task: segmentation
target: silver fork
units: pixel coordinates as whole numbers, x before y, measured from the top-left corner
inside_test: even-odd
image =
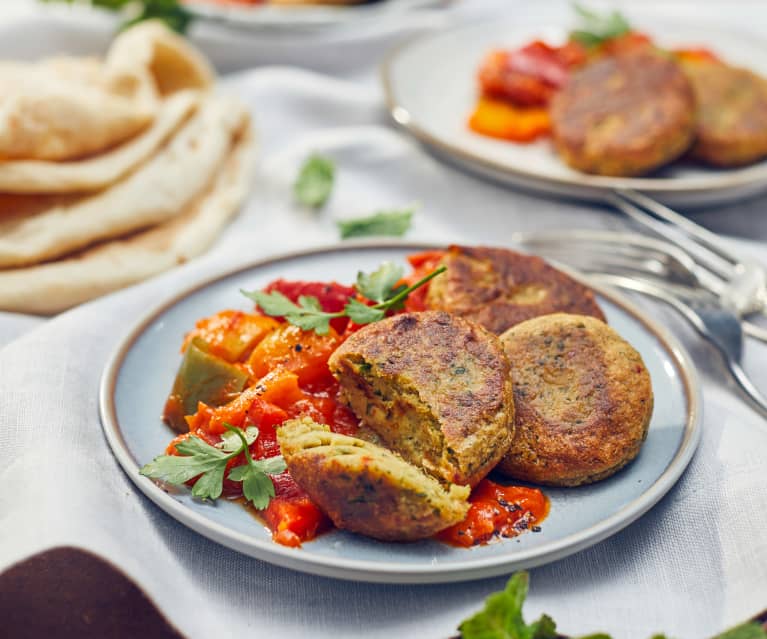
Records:
[[[723,286],[720,279],[719,286],[704,283],[707,276],[712,279],[708,271],[680,247],[665,240],[624,232],[584,230],[523,233],[511,234],[512,241],[532,251],[575,267],[585,272],[598,271],[642,277],[678,296],[688,299],[714,294],[721,300]],[[745,319],[742,323],[745,334],[767,343],[767,329]],[[743,315],[723,299],[721,303],[739,316]]]
[[[732,376],[753,408],[767,419],[767,399],[756,387],[740,364],[743,345],[743,333],[740,320],[733,312],[723,307],[716,298],[709,296],[708,300],[701,296],[696,299],[683,301],[663,288],[647,280],[611,274],[596,273],[589,276],[592,281],[637,292],[659,299],[674,308],[692,325],[699,334],[715,346],[722,356]]]
[[[645,195],[629,189],[614,190],[607,198],[608,202],[635,221],[652,230],[668,241],[673,242],[694,259],[695,266],[693,271],[700,285],[714,293],[724,305],[741,318],[756,313],[767,315],[767,269],[756,261],[737,257],[716,235],[666,206]],[[767,343],[767,329],[742,318],[744,332]]]

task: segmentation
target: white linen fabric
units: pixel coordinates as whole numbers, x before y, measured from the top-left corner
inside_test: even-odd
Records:
[[[284,250],[336,241],[335,219],[419,202],[410,239],[503,245],[512,230],[629,227],[622,217],[587,205],[548,200],[483,182],[438,162],[417,144],[388,127],[377,90],[293,69],[263,68],[229,77],[222,87],[251,105],[262,143],[261,165],[250,202],[208,255],[154,279],[87,304],[32,328],[32,317],[0,315],[0,392],[0,571],[36,551],[62,544],[82,546],[111,559],[148,592],[176,627],[192,639],[217,636],[349,638],[406,637],[446,639],[461,620],[481,607],[484,597],[504,586],[504,577],[452,585],[388,586],[351,583],[301,574],[249,558],[207,540],[179,524],[140,494],[113,458],[98,422],[97,389],[101,372],[117,341],[146,309],[164,296],[243,262]],[[707,637],[767,607],[767,477],[762,469],[767,443],[767,424],[737,397],[716,355],[670,312],[642,302],[683,340],[699,369],[703,386],[705,424],[702,443],[690,466],[675,488],[650,512],[616,536],[568,558],[533,570],[526,615],[552,614],[562,632],[577,635],[603,630],[618,638],[643,639],[658,631],[682,639]],[[338,181],[329,206],[317,214],[293,204],[290,185],[302,160],[315,150],[336,160]],[[758,385],[767,390],[767,348],[749,340],[745,363]],[[763,245],[741,245],[763,259]]]

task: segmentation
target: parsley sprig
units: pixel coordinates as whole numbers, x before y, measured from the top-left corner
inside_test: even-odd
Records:
[[[240,290],[244,295],[254,301],[266,315],[285,318],[288,322],[304,330],[312,330],[321,335],[328,334],[331,319],[346,317],[358,324],[366,324],[382,320],[388,310],[399,310],[410,293],[446,270],[446,266],[441,266],[428,274],[412,285],[407,287],[395,285],[402,278],[402,268],[391,263],[385,263],[372,274],[358,273],[357,282],[357,290],[363,296],[376,303],[370,306],[355,298],[349,298],[342,311],[334,312],[323,311],[319,300],[312,296],[299,296],[296,304],[283,294],[277,291],[268,292]]]
[[[491,594],[486,600],[484,609],[461,623],[459,627],[461,639],[557,639],[567,639],[567,636],[556,633],[556,623],[547,615],[542,615],[539,620],[530,624],[526,624],[522,615],[522,609],[528,590],[529,573],[523,572],[512,575],[503,591]],[[760,620],[746,622],[717,635],[712,639],[767,639],[767,631]],[[604,633],[596,633],[579,639],[612,639],[611,635]],[[656,634],[651,639],[666,639],[666,635]]]
[[[285,470],[286,465],[281,455],[256,461],[250,456],[249,447],[258,437],[258,429],[253,426],[243,430],[225,422],[226,431],[218,445],[212,446],[196,436],[191,436],[175,445],[179,455],[160,455],[140,469],[140,474],[176,485],[180,485],[199,476],[192,489],[192,495],[200,499],[216,500],[222,495],[224,477],[228,462],[244,452],[245,464],[231,468],[228,479],[237,482],[242,482],[243,494],[257,509],[265,509],[276,492],[270,476],[279,474]]]
[[[463,639],[554,639],[557,635],[555,622],[544,613],[539,620],[528,625],[524,621],[522,614],[522,607],[528,591],[529,577],[527,572],[513,574],[504,590],[490,595],[486,600],[484,609],[462,622],[459,628]]]
[[[315,154],[307,158],[301,168],[293,187],[294,195],[300,203],[313,208],[320,208],[326,203],[332,193],[335,177],[335,165],[329,158]]]
[[[180,4],[179,0],[90,0],[89,5],[120,13],[124,20],[119,28],[124,29],[144,20],[159,19],[172,29],[182,34],[186,32],[193,18],[192,14]],[[61,2],[72,4],[75,0],[41,0],[45,2]]]
[[[591,10],[580,4],[574,2],[573,7],[581,22],[578,29],[574,30],[570,33],[570,38],[587,47],[595,47],[609,40],[626,34],[631,31],[631,26],[625,17],[620,13],[616,11],[601,13]]]

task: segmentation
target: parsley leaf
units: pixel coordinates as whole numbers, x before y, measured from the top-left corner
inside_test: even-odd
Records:
[[[570,33],[570,38],[588,47],[598,46],[607,40],[627,34],[631,31],[631,26],[623,15],[616,11],[601,13],[591,10],[575,2],[572,6],[578,15],[581,23],[580,27]]]
[[[385,317],[385,310],[377,308],[374,306],[368,306],[358,300],[351,298],[344,308],[346,314],[351,320],[357,324],[366,324],[379,321]]]
[[[552,639],[556,638],[555,623],[545,614],[537,621],[529,625],[525,624],[522,614],[522,608],[528,589],[528,572],[515,573],[508,581],[505,590],[491,595],[487,598],[484,610],[464,621],[459,628],[463,639]]]
[[[410,228],[414,209],[410,208],[400,211],[381,211],[367,217],[365,217],[337,221],[342,240],[353,237],[376,236],[403,236]]]
[[[300,171],[293,188],[296,199],[302,204],[315,208],[322,207],[327,201],[333,189],[335,173],[334,163],[328,158],[316,154],[309,157],[304,163]]]
[[[767,629],[761,624],[754,621],[750,621],[734,627],[716,636],[714,639],[767,639]]]
[[[188,10],[181,6],[178,0],[91,0],[90,2],[93,6],[124,14],[126,19],[121,25],[122,30],[139,22],[151,19],[158,19],[162,21],[170,28],[180,33],[185,33],[193,18],[192,14]],[[48,2],[58,1],[72,4],[75,0],[42,0]]]
[[[191,436],[175,445],[179,455],[160,455],[140,469],[140,474],[153,479],[158,479],[175,485],[179,485],[197,477],[191,492],[194,497],[214,500],[222,496],[223,482],[229,461],[244,452],[246,464],[234,467],[229,474],[229,478],[243,483],[243,495],[259,509],[266,508],[270,500],[275,494],[274,486],[269,475],[282,473],[286,467],[283,458],[279,456],[257,461],[252,459],[248,448],[258,437],[258,429],[250,426],[244,431],[229,424],[223,424],[227,430],[218,446],[212,446],[196,436]]]
[[[395,285],[400,281],[403,275],[403,268],[391,262],[384,262],[377,270],[369,274],[360,271],[357,276],[356,285],[357,290],[365,297],[376,302],[382,302],[398,291],[394,290]]]
[[[284,459],[280,456],[258,461],[253,460],[250,454],[245,433],[241,430],[225,423],[226,428],[240,438],[247,464],[236,467],[229,473],[228,478],[233,481],[242,482],[243,494],[247,500],[251,502],[255,508],[261,510],[267,507],[271,499],[275,494],[274,484],[270,478],[269,474],[278,474],[284,471],[286,467]]]
[[[214,447],[227,452],[233,452],[241,449],[241,441],[237,434],[228,430],[221,434],[221,441]],[[259,432],[257,427],[253,426],[248,426],[244,432],[246,440],[248,445],[252,444],[258,438]]]
[[[297,305],[284,295],[276,291],[269,292],[240,290],[244,295],[254,301],[266,315],[280,317],[304,330],[312,330],[321,335],[328,334],[330,327],[330,320],[346,316],[358,324],[366,324],[378,321],[384,318],[387,311],[400,309],[409,294],[433,278],[446,270],[445,266],[439,267],[409,287],[400,286],[392,288],[401,275],[401,271],[394,264],[385,264],[372,274],[358,273],[358,290],[376,296],[370,301],[378,301],[375,305],[369,306],[353,297],[349,298],[342,311],[334,312],[324,312],[317,297],[299,296]]]

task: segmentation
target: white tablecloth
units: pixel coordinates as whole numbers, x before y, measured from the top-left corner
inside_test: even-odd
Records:
[[[146,308],[179,288],[247,260],[290,248],[337,240],[334,218],[420,202],[410,239],[504,244],[510,231],[575,227],[626,228],[620,216],[585,205],[542,199],[481,181],[440,164],[416,144],[388,126],[371,70],[354,70],[355,83],[285,67],[265,67],[228,77],[223,90],[235,92],[250,105],[261,132],[262,153],[259,173],[248,205],[208,255],[165,275],[85,305],[50,320],[0,313],[0,449],[0,570],[38,550],[67,543],[85,547],[111,558],[149,592],[175,625],[190,637],[228,636],[398,637],[444,638],[493,591],[503,587],[504,578],[441,586],[382,586],[351,583],[303,575],[239,555],[201,537],[171,519],[140,494],[113,459],[99,426],[96,391],[102,369],[116,342]],[[664,309],[652,308],[687,345],[701,374],[705,410],[704,439],[690,467],[673,490],[653,510],[619,534],[579,554],[533,571],[527,614],[551,613],[564,633],[581,634],[604,629],[617,637],[644,638],[661,631],[681,639],[706,637],[767,607],[767,476],[762,469],[767,443],[767,424],[738,399],[714,352]],[[339,179],[330,205],[320,214],[306,213],[291,202],[290,185],[299,164],[309,151],[320,151],[336,159]],[[757,215],[767,200],[705,212],[700,219],[720,230],[767,241],[767,225]],[[749,341],[745,363],[759,385],[767,389],[767,348]],[[746,29],[765,22],[767,12],[746,1],[753,14],[736,16]],[[649,8],[678,16],[690,11],[690,3],[656,3]],[[724,5],[705,4],[694,11],[734,19]],[[478,15],[493,4],[476,1],[476,7],[457,6],[455,16]],[[52,21],[38,29],[54,29],[58,39],[79,26]],[[552,3],[537,11],[565,16],[563,3]],[[763,243],[751,243],[743,248],[764,259]]]

